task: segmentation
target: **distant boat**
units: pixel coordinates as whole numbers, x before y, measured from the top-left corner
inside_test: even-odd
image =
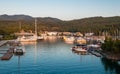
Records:
[[[17,41],[24,42],[32,42],[37,41],[37,36],[25,36],[27,37],[23,36],[22,37],[18,37],[17,40]]]
[[[67,37],[65,36],[63,37],[64,41],[69,42],[74,42],[75,38],[73,37]]]
[[[86,53],[87,51],[86,45],[83,45],[79,44],[77,45],[73,47],[72,46],[72,51],[79,52],[77,53],[81,52]]]
[[[38,36],[37,39],[39,40],[43,40],[45,38],[42,36]]]
[[[34,34],[31,36],[27,36],[23,35],[22,37],[18,37],[17,40],[17,41],[22,42],[30,42],[37,41],[38,37],[37,39],[37,22],[36,24],[37,20],[35,18],[35,34]]]

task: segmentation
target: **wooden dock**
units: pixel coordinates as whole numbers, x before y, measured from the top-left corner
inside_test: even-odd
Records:
[[[8,60],[12,58],[10,57],[12,57],[14,52],[14,48],[15,46],[19,46],[20,44],[21,43],[14,41],[16,40],[2,40],[4,41],[0,41],[0,46],[1,46],[7,43],[12,46],[14,47],[12,48],[7,49],[9,50],[0,50],[1,51],[2,51],[0,54],[3,54],[2,58],[1,56],[0,59],[1,60]],[[3,52],[4,52],[5,53],[3,53]]]
[[[9,48],[11,49],[7,50],[6,54],[5,52],[4,55],[1,57],[0,58],[2,60],[7,60],[11,59],[12,55],[13,57],[14,48]]]
[[[103,57],[103,55],[101,53],[94,50],[89,50],[89,54],[90,52],[91,54],[96,56],[97,57]]]

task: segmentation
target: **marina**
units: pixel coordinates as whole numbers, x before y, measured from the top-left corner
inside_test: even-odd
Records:
[[[25,52],[24,55],[16,55],[13,53],[12,55],[11,52],[14,50],[8,51],[11,53],[7,53],[5,57],[7,56],[7,58],[2,58],[5,59],[10,59],[5,62],[1,60],[0,61],[0,68],[4,70],[1,71],[1,73],[18,73],[20,74],[27,73],[31,74],[36,73],[42,73],[46,74],[51,73],[79,73],[81,72],[87,74],[91,73],[95,73],[99,72],[103,74],[106,74],[107,70],[106,70],[104,66],[107,64],[103,64],[104,62],[106,63],[106,61],[102,60],[103,59],[92,54],[85,54],[79,53],[75,53],[69,48],[74,46],[74,44],[70,44],[65,42],[62,38],[56,37],[58,38],[52,37],[47,37],[47,39],[45,40],[41,40],[37,42],[22,42],[22,46],[23,44],[25,48]],[[9,47],[5,45],[1,47],[0,50],[6,52],[7,48],[9,48]],[[108,72],[114,72],[114,71],[110,70],[108,70]],[[117,70],[117,72],[115,71],[116,72],[114,73],[120,72]],[[5,69],[7,69],[9,70],[5,71]],[[9,67],[6,66],[10,65],[9,66]],[[13,68],[11,69],[8,68]],[[88,71],[89,69],[89,73]]]
[[[15,53],[15,55],[23,55],[25,53],[25,49],[22,48],[20,48],[21,46],[19,46],[20,44],[19,42],[16,42],[15,40],[6,41],[6,42],[9,42],[7,43],[10,46],[8,50],[0,50],[0,54],[4,54],[0,57],[0,60],[10,60]],[[4,42],[5,43],[5,42]],[[19,48],[18,48],[19,47]]]
[[[14,0],[1,0],[0,3],[0,74],[120,74],[120,7],[120,0],[64,0],[18,0],[20,1]]]

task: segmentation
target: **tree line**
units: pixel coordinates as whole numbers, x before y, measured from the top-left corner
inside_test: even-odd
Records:
[[[120,35],[120,17],[106,17],[108,18],[100,17],[90,17],[92,18],[87,18],[75,20],[67,21],[57,21],[52,19],[50,20],[42,20],[38,18],[37,19],[37,28],[38,32],[43,31],[53,31],[66,32],[64,31],[71,32],[79,32],[83,33],[90,32],[94,32],[96,36],[97,35],[102,35],[103,33],[109,35]],[[28,31],[30,30],[34,31],[34,20],[29,21],[23,20],[0,20],[0,34],[4,35],[5,34],[9,34],[17,32],[21,31],[20,30],[20,24],[19,24],[21,21],[21,29],[26,30],[24,31]]]
[[[104,50],[102,51],[114,53],[115,54],[120,53],[120,40],[116,39],[114,40],[111,38],[106,38],[105,43],[103,43],[101,48]]]

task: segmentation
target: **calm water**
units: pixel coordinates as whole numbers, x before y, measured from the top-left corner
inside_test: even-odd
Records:
[[[75,45],[73,44],[68,44],[64,42],[64,41],[60,39],[54,40],[49,39],[47,40],[39,41],[36,43],[24,44],[26,51],[26,53],[22,56],[15,56],[15,55],[8,61],[0,61],[0,74],[120,74],[120,66],[119,64],[115,62],[115,63],[109,61],[105,59],[102,59],[90,54],[88,55],[79,55],[71,51],[71,47]],[[10,47],[8,46],[4,46],[0,47],[1,50],[6,50]],[[1,53],[0,55],[1,57]]]

